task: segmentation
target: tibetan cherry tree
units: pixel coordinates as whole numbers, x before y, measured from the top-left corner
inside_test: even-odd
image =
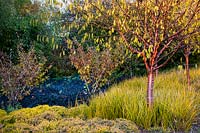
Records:
[[[200,13],[200,8],[198,7],[196,11],[197,13],[194,14],[194,19],[190,20],[191,25],[182,33],[183,35],[193,33],[188,38],[183,41],[182,40],[182,45],[184,50],[185,62],[185,68],[187,80],[187,86],[189,90],[191,89],[190,84],[190,79],[189,62],[189,55],[193,52],[199,52],[200,48],[200,42],[199,44],[200,38],[200,18],[199,11]],[[185,12],[190,14],[187,15],[186,13],[182,19],[178,21],[180,22],[178,23],[185,23],[181,25],[184,26],[188,21],[188,19],[191,18],[187,16],[191,15],[190,12]],[[197,0],[195,0],[196,2],[191,3],[187,3],[185,4],[190,4],[190,8],[193,9],[196,7]],[[182,8],[185,8],[184,4]],[[188,2],[190,1],[185,1]]]
[[[181,44],[184,40],[188,38],[193,34],[196,29],[186,32],[196,20],[195,16],[199,15],[199,0],[142,0],[138,1],[134,0],[85,0],[83,1],[78,1],[72,2],[70,10],[76,16],[71,24],[71,28],[76,27],[80,27],[84,29],[89,26],[91,27],[94,26],[98,28],[109,32],[109,36],[107,36],[111,41],[110,43],[114,42],[118,42],[118,46],[125,45],[132,54],[136,54],[143,59],[146,69],[148,75],[147,92],[147,105],[152,108],[153,104],[153,97],[154,79],[154,75],[155,71],[164,66],[182,45]],[[90,40],[95,38],[93,36],[93,31],[89,30],[85,33]]]
[[[186,40],[182,42],[184,43],[181,44],[185,47],[183,47],[185,60],[185,69],[186,73],[187,85],[188,90],[191,90],[191,85],[190,76],[189,57],[192,52],[199,53],[200,47],[200,42],[199,44],[200,38],[199,34],[194,34],[196,35],[192,36]]]

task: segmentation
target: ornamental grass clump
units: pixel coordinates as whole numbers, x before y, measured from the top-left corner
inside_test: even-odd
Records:
[[[134,121],[136,125],[143,129],[150,130],[153,128],[161,129],[165,131],[186,131],[190,130],[193,123],[196,119],[199,112],[199,108],[200,102],[199,93],[194,90],[187,90],[186,85],[181,77],[184,77],[183,73],[171,72],[173,73],[169,73],[161,74],[157,78],[155,84],[155,93],[154,91],[155,101],[153,108],[148,108],[145,98],[146,98],[146,91],[145,87],[147,78],[137,78],[123,82],[110,88],[110,89],[105,95],[101,95],[92,99],[90,103],[90,106],[92,117],[97,117],[109,119],[123,118]]]

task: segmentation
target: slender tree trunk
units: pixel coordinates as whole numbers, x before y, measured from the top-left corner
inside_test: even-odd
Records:
[[[150,106],[150,109],[153,105],[153,93],[154,79],[154,73],[152,69],[148,72],[148,77],[147,92],[147,104],[149,108]]]
[[[188,46],[187,47],[185,50],[185,55],[184,53],[186,62],[185,66],[185,70],[186,72],[187,82],[188,90],[190,90],[190,76],[189,63],[189,58],[190,50]]]

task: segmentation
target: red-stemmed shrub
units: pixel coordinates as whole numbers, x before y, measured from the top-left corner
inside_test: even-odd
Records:
[[[43,81],[48,77],[45,75],[48,69],[44,67],[46,60],[45,58],[40,59],[40,62],[37,58],[34,49],[32,48],[27,52],[20,46],[18,49],[19,60],[18,64],[14,64],[8,56],[2,52],[0,52],[0,66],[1,90],[4,95],[8,97],[10,103],[14,105],[20,100],[22,100],[24,96],[29,95],[31,90],[33,89],[33,87],[37,85]]]

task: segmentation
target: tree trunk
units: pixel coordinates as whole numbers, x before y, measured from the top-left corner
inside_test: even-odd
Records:
[[[147,104],[149,108],[150,106],[150,109],[153,105],[153,93],[154,79],[154,73],[152,69],[148,72],[148,77],[147,92]]]
[[[187,81],[187,85],[189,91],[190,89],[190,76],[189,63],[189,55],[190,51],[188,47],[185,52],[185,58],[186,62],[185,66]]]

